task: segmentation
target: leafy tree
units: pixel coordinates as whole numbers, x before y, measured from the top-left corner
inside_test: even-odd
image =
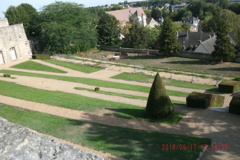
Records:
[[[230,10],[239,15],[240,13],[240,3],[234,3],[228,6],[229,11]]]
[[[104,12],[100,15],[100,19],[97,26],[98,38],[98,44],[102,45],[106,45],[115,46],[119,45],[120,41],[119,40],[120,31],[119,30],[119,23],[115,17]]]
[[[144,27],[140,25],[140,23],[134,20],[129,22],[132,24],[127,26],[129,26],[128,30],[128,34],[126,34],[123,40],[123,46],[132,48],[136,48],[143,49],[148,47],[148,40],[147,33]]]
[[[32,5],[25,3],[23,3],[16,7],[12,6],[9,7],[5,13],[5,16],[8,20],[10,24],[16,24],[23,23],[25,30],[26,33],[28,37],[29,38],[35,34],[36,30],[36,26],[35,19],[37,19],[38,14],[35,8],[31,6]]]
[[[168,17],[164,20],[162,27],[162,29],[159,40],[160,48],[160,52],[164,52],[164,54],[168,55],[168,56],[176,54],[181,50],[181,48],[180,44],[179,44],[176,36],[176,32],[173,26],[173,24],[172,20]]]
[[[228,7],[230,3],[229,0],[206,0],[206,2],[212,3],[219,6],[219,7],[224,8],[224,9]]]
[[[145,8],[144,13],[146,14],[147,18],[151,18],[151,11],[150,10],[146,10]]]
[[[217,15],[215,19],[216,29],[216,37],[217,35],[216,43],[214,46],[215,49],[212,54],[215,57],[219,57],[222,63],[225,59],[236,57],[235,56],[235,50],[233,45],[231,44],[230,39],[228,36],[228,35],[231,30],[231,23],[230,25],[226,19],[228,18],[228,17],[226,13],[228,11],[224,10]]]
[[[152,9],[151,14],[151,16],[154,20],[159,21],[159,20],[162,16],[161,11],[158,9],[154,9],[156,8]]]
[[[172,103],[168,95],[164,85],[160,76],[159,77],[159,73],[157,73],[153,82],[149,95],[147,103],[146,110],[147,114],[154,118],[158,118],[159,119],[164,118],[169,116],[174,112],[174,108]]]
[[[97,43],[97,33],[95,27],[97,24],[98,17],[97,17],[92,14],[87,10],[83,8],[83,6],[76,3],[62,2],[56,2],[51,4],[44,7],[40,14],[40,19],[41,33],[40,42],[42,46],[43,50],[52,52],[69,53],[74,53],[78,51],[85,51],[91,48],[96,47]]]
[[[156,28],[145,28],[147,34],[146,39],[147,37],[147,48],[152,49],[158,49],[158,44],[157,46],[158,40],[158,35],[160,31],[161,28],[158,26],[154,27]]]

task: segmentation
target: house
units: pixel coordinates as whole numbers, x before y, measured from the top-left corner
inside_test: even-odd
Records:
[[[192,52],[199,53],[203,53],[210,54],[214,51],[214,47],[216,40],[217,36],[212,32],[204,32],[200,31],[198,32],[177,32],[177,35],[178,41],[181,45],[182,47],[182,51]],[[233,37],[234,37],[234,33],[233,32],[229,34],[230,41],[233,45],[237,45],[236,44]]]
[[[200,45],[193,51],[197,53],[202,53],[211,54],[214,50],[214,46],[216,41],[216,37],[214,34],[214,36],[210,38],[205,41],[200,43]]]
[[[147,20],[147,24],[146,27],[152,28],[160,24],[152,18],[147,18],[146,22]]]
[[[125,26],[128,21],[129,23],[129,17],[132,16],[136,17],[140,23],[141,25],[145,27],[147,24],[146,20],[147,18],[142,8],[143,7],[138,7],[136,8],[127,8],[127,9],[111,11],[107,12],[108,14],[112,15],[119,21],[122,26]]]
[[[157,22],[153,19],[152,18],[148,19],[142,7],[139,7],[135,8],[131,8],[120,10],[111,11],[107,12],[108,14],[112,15],[120,22],[121,26],[125,26],[128,21],[129,23],[129,17],[131,17],[131,15],[134,19],[138,20],[141,25],[145,27],[149,27],[151,28],[155,26],[155,25],[159,25],[158,22]]]
[[[205,33],[201,31],[199,32],[191,32],[187,31],[189,32],[177,32],[177,35],[178,41],[182,46],[182,51],[188,51],[192,52],[199,47],[199,45],[206,41],[207,40],[213,37],[214,35],[214,33],[210,32]],[[215,41],[214,42],[215,44]]]
[[[29,42],[26,36],[23,24],[9,25],[8,20],[5,18],[1,19],[0,20],[0,64],[9,63],[13,61],[17,61],[19,59],[28,59],[32,57],[32,53],[31,51]]]
[[[186,23],[190,23],[191,25],[190,31],[193,32],[198,31],[198,27],[200,19],[193,17],[189,17],[185,19],[181,22]]]

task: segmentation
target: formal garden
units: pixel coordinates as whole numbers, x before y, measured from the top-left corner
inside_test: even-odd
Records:
[[[205,85],[161,77],[161,73],[155,77],[155,72],[148,74],[144,74],[143,70],[138,69],[139,73],[133,71],[138,71],[128,66],[122,66],[121,70],[109,70],[104,63],[95,63],[86,59],[82,61],[80,56],[79,59],[74,58],[74,63],[70,63],[65,57],[63,61],[52,60],[32,60],[21,63],[0,71],[3,75],[0,79],[0,95],[14,98],[16,101],[16,107],[9,104],[1,104],[0,109],[0,116],[7,119],[12,122],[17,123],[42,133],[46,134],[78,144],[98,151],[109,153],[113,156],[128,159],[197,159],[203,150],[207,150],[204,146],[211,146],[211,143],[220,143],[216,137],[217,132],[202,132],[209,127],[202,124],[207,123],[214,123],[222,117],[228,117],[229,113],[225,113],[202,109],[203,108],[221,107],[226,108],[224,101],[229,94],[220,94],[219,89],[212,85]],[[77,117],[73,119],[67,116],[58,116],[44,112],[37,112],[34,110],[35,106],[30,106],[30,110],[17,106],[17,99],[29,101],[39,104],[45,104],[49,106],[50,111],[53,105],[59,107],[65,110],[70,109],[72,114],[79,111],[83,113],[82,117]],[[156,114],[159,109],[155,110],[162,101],[165,108],[162,114]],[[130,72],[124,72],[124,67],[129,68]],[[161,90],[160,95],[158,88],[155,92],[154,85]],[[95,116],[101,117],[102,121],[98,121]],[[87,117],[90,121],[86,121],[83,117]],[[227,127],[219,133],[227,131]],[[232,117],[239,120],[239,116]],[[228,143],[229,139],[221,143]],[[108,72],[112,74],[109,78]],[[214,120],[208,118],[213,116]],[[233,153],[237,153],[234,148]],[[3,77],[5,74],[10,76]],[[199,122],[198,118],[202,118]]]

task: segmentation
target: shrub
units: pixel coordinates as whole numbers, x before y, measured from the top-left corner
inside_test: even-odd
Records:
[[[229,108],[229,113],[238,114],[240,115],[240,97],[233,97],[230,103]]]
[[[50,59],[50,54],[33,54],[32,57],[32,59],[40,59],[41,60]]]
[[[240,81],[240,77],[235,77],[234,81],[235,80],[236,81]]]
[[[95,87],[95,90],[96,92],[101,90],[100,89],[99,87]]]
[[[232,93],[236,91],[240,90],[240,82],[238,81],[223,81],[225,82],[221,82],[218,87],[220,92],[227,93]]]
[[[5,73],[4,72],[3,77],[11,77],[11,75],[6,73]]]
[[[187,107],[198,108],[205,108],[203,109],[210,107],[222,107],[224,102],[224,97],[219,95],[214,94],[200,93],[196,92],[192,92],[187,98],[186,101],[187,99]]]
[[[168,117],[173,114],[174,109],[173,105],[168,95],[164,85],[159,75],[159,73],[157,73],[153,82],[149,95],[147,103],[146,110],[147,114],[154,118],[159,118],[157,119]]]

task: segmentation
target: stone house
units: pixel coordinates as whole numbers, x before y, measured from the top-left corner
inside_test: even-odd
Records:
[[[190,23],[191,26],[190,31],[193,32],[197,32],[198,31],[198,27],[199,25],[200,19],[193,17],[189,17],[185,19],[181,22],[186,23]]]
[[[26,36],[24,28],[22,24],[9,25],[8,21],[6,18],[2,18],[1,20],[0,18],[0,64],[9,63],[13,61],[15,61],[19,59],[27,59],[31,58],[32,54],[29,42]]]

